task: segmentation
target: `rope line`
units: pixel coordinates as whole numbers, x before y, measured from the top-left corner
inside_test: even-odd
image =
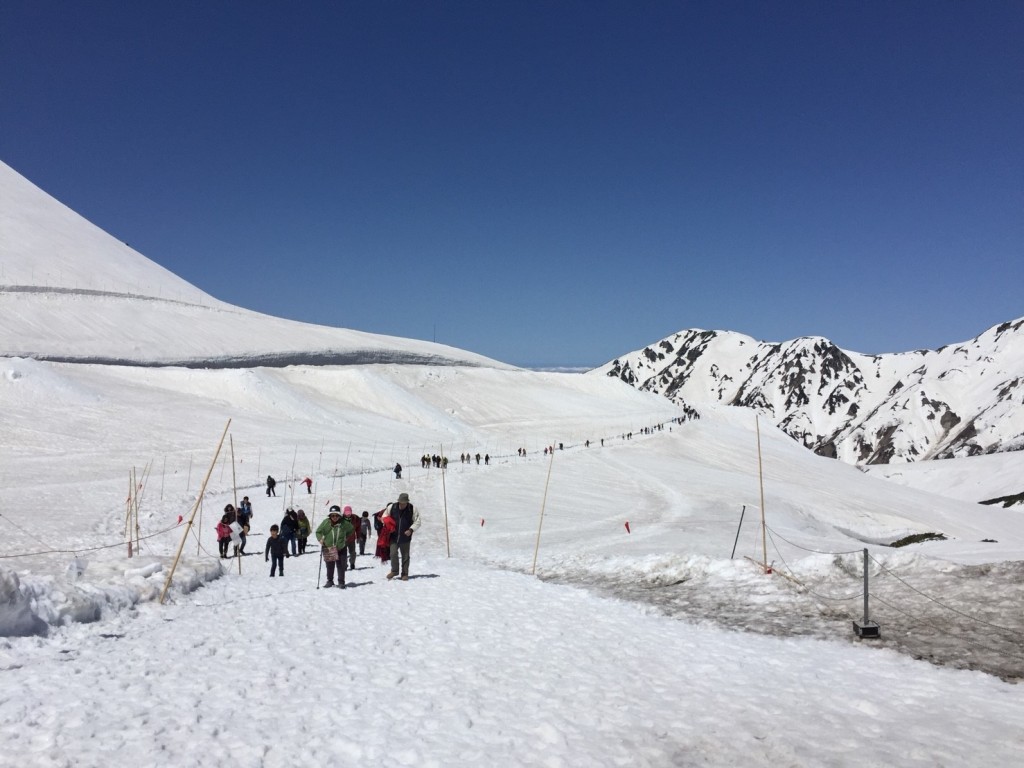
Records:
[[[775,541],[772,530],[768,527],[768,535],[776,552],[786,568],[790,570],[790,577],[810,594],[822,600],[840,602],[859,598],[864,596],[863,590],[857,594],[843,597],[837,597],[824,595],[812,589],[805,583],[801,581],[794,576],[791,568],[785,560]]]
[[[0,559],[11,559],[51,554],[70,554],[77,555],[80,553],[85,553],[125,546],[128,542],[123,541],[113,544],[73,549],[54,549],[16,554],[8,554],[0,555]],[[179,527],[180,524],[176,524],[170,527],[146,536],[139,537],[138,541],[147,540],[162,535]]]
[[[47,546],[46,542],[37,537],[33,534],[17,525],[15,522],[8,517],[0,513],[0,517],[4,519],[12,526],[34,541],[35,541],[43,546]]]
[[[873,595],[872,598],[914,622],[931,628],[942,634],[949,634],[948,628],[939,626],[926,619],[914,615],[889,602],[882,598]],[[1003,656],[1008,655],[1024,662],[1024,656],[1017,652],[994,648],[980,643],[962,634],[954,633],[957,639],[984,651]]]
[[[870,558],[881,570],[890,575],[909,589],[943,608],[952,612],[962,617],[991,627],[997,630],[1008,633],[1024,640],[1024,635],[1018,630],[1001,626],[977,617],[966,613],[946,604],[918,589],[914,587],[892,571],[887,568],[869,553]]]
[[[861,550],[857,550],[836,552],[824,551],[812,549],[799,545],[787,539],[766,524],[765,526],[768,531],[776,535],[781,539],[792,546],[805,551],[818,554],[831,555],[844,555],[857,554],[861,552]]]

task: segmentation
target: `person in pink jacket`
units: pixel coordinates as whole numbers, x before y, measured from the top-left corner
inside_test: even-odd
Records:
[[[231,539],[231,530],[229,526],[229,516],[225,514],[215,527],[217,535],[220,554],[221,559],[228,559],[228,551]]]

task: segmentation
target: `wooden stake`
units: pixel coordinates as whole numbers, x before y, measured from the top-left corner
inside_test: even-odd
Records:
[[[766,536],[765,503],[762,458],[759,425],[759,418],[755,415],[755,422],[757,437],[758,463],[760,490],[763,554],[763,568],[766,574],[769,569],[767,558]]]
[[[235,467],[235,457],[233,447],[233,435],[229,435],[229,440],[230,452],[232,467],[232,474],[233,494],[234,506],[236,510],[238,509],[237,488],[237,481]]]
[[[192,527],[195,516],[205,493],[205,490],[220,453],[223,444],[232,420],[229,418],[223,432],[208,470],[202,484],[195,504],[193,508],[175,558],[160,596],[159,603],[163,604],[187,538]]]
[[[535,574],[537,560],[539,549],[541,531],[546,505],[546,500],[553,464],[554,451],[553,448],[550,452],[549,467],[543,496],[537,535],[531,575]]]
[[[236,521],[238,512],[237,487],[237,482],[235,466],[235,457],[233,447],[233,435],[229,435],[230,456],[232,465],[232,479],[233,491],[234,507],[236,511]],[[242,573],[242,556],[240,548],[237,556],[239,575]]]
[[[441,474],[443,498],[444,515],[447,553],[447,557],[451,558],[448,517],[447,511],[446,488],[445,478],[446,472],[444,467],[444,463],[442,460],[441,469],[442,469]],[[440,447],[440,454],[443,458],[444,453],[443,448],[443,444]]]
[[[197,545],[197,550],[196,555],[199,556],[201,552],[201,536],[202,524],[203,504],[201,499],[199,510],[199,521],[197,526],[200,531],[200,535],[196,535]]]
[[[293,460],[290,475],[290,499],[288,503],[288,506],[294,507],[294,497],[296,481],[296,477],[294,471],[297,455],[297,444],[293,454]],[[283,502],[282,511],[286,508]]]

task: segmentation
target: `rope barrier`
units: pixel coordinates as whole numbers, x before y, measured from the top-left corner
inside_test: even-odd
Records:
[[[870,559],[883,571],[897,580],[909,589],[945,609],[962,617],[1010,634],[1024,641],[1024,635],[1021,631],[995,624],[963,612],[946,604],[911,585],[895,573],[887,568],[874,557],[869,554]]]
[[[858,554],[863,550],[857,550],[834,552],[817,550],[808,548],[795,543],[787,539],[777,532],[773,530],[770,526],[765,525],[766,529],[770,532],[776,535],[781,539],[792,546],[805,551],[817,554],[832,555],[845,555]]]
[[[121,541],[115,544],[104,545],[92,547],[85,547],[74,549],[52,549],[34,552],[0,555],[0,559],[12,559],[51,554],[70,554],[77,555],[80,553],[85,553],[126,546],[127,542]],[[157,532],[139,538],[138,541],[147,540],[165,534],[179,527],[180,523]]]
[[[0,513],[0,518],[4,519],[12,526],[34,541],[35,541],[44,546],[47,546],[46,542],[40,539],[33,534],[17,525],[13,520]]]
[[[928,627],[942,634],[949,634],[948,628],[939,626],[926,619],[914,615],[887,601],[873,594],[871,598],[913,621]],[[984,645],[962,634],[956,634],[957,639],[986,652],[1004,656],[1008,655],[1024,662],[1024,656],[1012,650],[1000,649]]]
[[[864,593],[862,589],[858,594],[842,597],[826,596],[812,589],[805,583],[795,578],[792,574],[792,570],[784,558],[775,541],[773,533],[768,527],[769,537],[776,552],[786,568],[790,571],[790,578],[813,596],[823,600],[841,602],[861,598]]]

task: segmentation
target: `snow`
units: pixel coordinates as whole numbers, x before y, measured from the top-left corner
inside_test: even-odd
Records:
[[[682,412],[666,400],[605,377],[519,370],[426,343],[375,337],[379,351],[445,363],[257,366],[261,330],[273,327],[279,350],[310,350],[308,330],[254,315],[248,337],[234,325],[232,307],[201,316],[194,304],[166,302],[166,330],[128,320],[149,313],[154,301],[121,288],[102,298],[55,291],[0,292],[0,299],[20,301],[17,327],[0,313],[0,349],[14,349],[19,329],[33,328],[37,358],[0,356],[0,532],[0,739],[0,766],[283,766],[312,764],[430,766],[678,766],[1013,765],[1024,743],[1024,616],[1024,512],[972,503],[950,489],[991,473],[991,457],[928,463],[927,478],[895,481],[812,455],[744,409],[705,406],[700,421],[673,422]],[[361,556],[345,590],[325,589],[316,553],[285,560],[285,577],[272,579],[261,555],[269,528],[290,504],[319,521],[332,502],[374,512],[405,490],[424,519],[412,547],[411,579],[390,581],[372,556]],[[223,506],[246,494],[256,513],[245,557],[219,560],[213,527]],[[868,548],[872,618],[882,626],[879,640],[857,640],[851,622],[862,618],[863,549]],[[98,326],[128,366],[74,362]],[[230,368],[156,367],[170,337],[184,358],[234,360]],[[137,502],[141,549],[129,556],[125,533],[128,494]],[[341,329],[319,330],[340,356],[367,348]],[[75,220],[38,214],[34,227],[65,228],[66,242],[75,242]],[[97,245],[78,267],[85,273],[108,271],[107,250]],[[910,534],[945,534],[946,538],[902,548],[884,546]],[[84,300],[93,318],[77,328],[63,318]],[[159,283],[159,275],[133,255],[123,268]],[[419,466],[423,453],[448,456],[447,471]],[[1019,454],[1006,454],[998,470],[1021,476]],[[459,454],[480,452],[492,461],[462,464]],[[276,498],[264,495],[266,474],[278,478]],[[399,482],[390,470],[397,460],[406,468]],[[773,574],[758,567],[766,552]]]

